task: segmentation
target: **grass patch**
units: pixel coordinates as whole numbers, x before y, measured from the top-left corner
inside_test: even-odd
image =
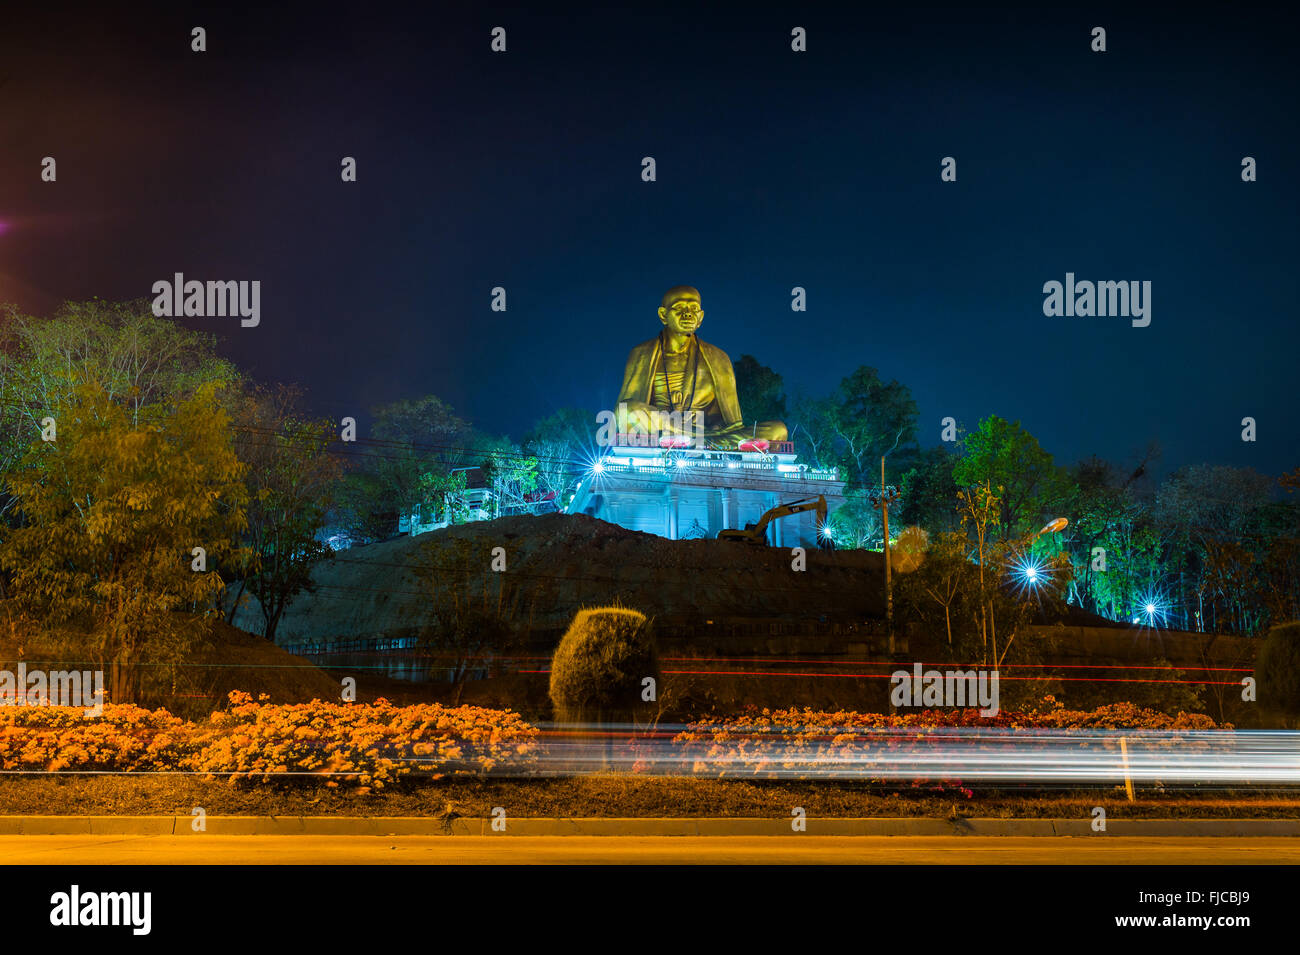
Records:
[[[800,805],[813,818],[922,817],[1051,818],[1090,818],[1093,807],[1104,806],[1108,818],[1300,818],[1300,792],[1140,792],[1137,802],[1128,804],[1122,792],[978,791],[969,799],[925,793],[887,793],[854,783],[720,780],[604,774],[548,779],[410,781],[371,795],[331,789],[315,782],[243,788],[190,775],[76,776],[0,776],[0,815],[188,815],[199,805],[210,815],[273,815],[438,816],[449,810],[468,817],[490,817],[493,807],[503,806],[511,817],[580,818],[623,817],[788,817],[792,808]]]

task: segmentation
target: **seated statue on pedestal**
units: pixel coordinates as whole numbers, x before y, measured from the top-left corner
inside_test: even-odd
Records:
[[[738,400],[734,370],[727,353],[698,339],[696,334],[703,320],[700,292],[691,286],[676,286],[663,295],[658,313],[663,328],[658,336],[633,348],[628,358],[619,399],[618,424],[620,433],[677,433],[689,437],[701,437],[710,447],[730,449],[753,443],[758,447],[787,440],[787,429],[782,421],[744,422]]]

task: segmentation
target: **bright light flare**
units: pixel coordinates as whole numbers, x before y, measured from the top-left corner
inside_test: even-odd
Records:
[[[1038,587],[1047,585],[1050,581],[1051,575],[1050,569],[1040,561],[1030,556],[1026,556],[1019,559],[1012,565],[1010,576],[1018,591],[1035,591]]]
[[[1137,602],[1138,608],[1132,623],[1154,627],[1167,625],[1169,612],[1169,607],[1166,601],[1158,594],[1154,592],[1147,592],[1139,597]]]

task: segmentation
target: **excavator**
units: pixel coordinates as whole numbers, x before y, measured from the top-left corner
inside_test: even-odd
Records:
[[[824,496],[820,496],[777,506],[770,509],[763,514],[757,523],[748,523],[745,529],[723,529],[718,534],[718,539],[745,543],[761,546],[767,546],[766,530],[769,524],[774,520],[810,510],[816,510],[819,535],[819,546],[825,546],[819,529],[825,525],[828,510]]]

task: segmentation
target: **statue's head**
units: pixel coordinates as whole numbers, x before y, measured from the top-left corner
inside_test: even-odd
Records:
[[[681,335],[694,335],[702,324],[703,314],[699,290],[689,286],[677,286],[670,289],[663,295],[658,313],[661,321],[671,332]]]

